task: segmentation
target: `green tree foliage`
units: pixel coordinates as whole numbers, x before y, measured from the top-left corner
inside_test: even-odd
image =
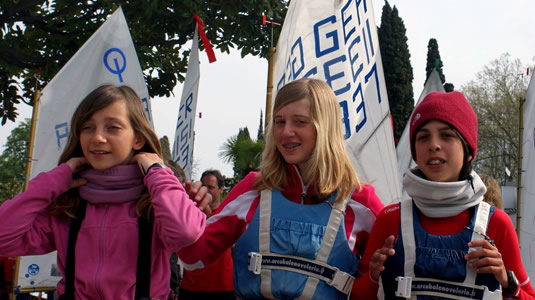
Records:
[[[428,43],[427,61],[426,68],[426,82],[424,83],[424,87],[433,69],[437,70],[441,81],[443,85],[446,92],[450,92],[454,90],[454,85],[451,83],[445,83],[445,76],[443,73],[443,65],[442,61],[440,57],[439,49],[437,39],[431,38]]]
[[[248,54],[266,57],[271,40],[271,28],[261,26],[262,12],[269,18],[282,23],[287,9],[288,0],[253,0],[235,1],[179,0],[142,1],[124,0],[79,1],[64,0],[48,1],[44,0],[24,1],[0,0],[0,21],[2,25],[0,44],[0,116],[4,125],[8,119],[14,121],[17,115],[16,105],[23,101],[30,105],[36,82],[33,75],[40,72],[37,88],[44,87],[81,46],[88,39],[116,8],[121,6],[127,20],[149,91],[151,97],[162,96],[169,96],[177,83],[184,80],[189,52],[189,45],[188,41],[192,39],[194,28],[193,14],[197,14],[204,20],[206,33],[213,46],[228,54],[230,48],[238,48],[243,56]],[[278,38],[280,27],[274,27],[274,40]],[[22,89],[19,93],[18,83]]]
[[[25,183],[25,169],[27,160],[26,160],[31,123],[31,119],[26,119],[13,129],[4,146],[4,150],[0,157],[0,204],[4,201],[12,198],[18,193],[22,191]]]
[[[257,133],[257,140],[264,140],[264,138],[263,115],[262,110],[260,113],[260,122],[259,127]]]
[[[505,166],[511,171],[511,177],[507,181],[516,180],[518,169],[519,133],[519,113],[520,103],[525,97],[529,78],[525,74],[527,65],[522,63],[519,59],[513,59],[506,53],[486,66],[477,74],[476,79],[462,86],[461,90],[471,103],[478,117],[478,150],[475,165],[477,171],[493,177],[503,184],[505,177]]]
[[[378,34],[388,96],[390,111],[392,115],[394,126],[394,137],[397,143],[403,131],[413,109],[414,104],[412,83],[413,79],[413,71],[410,62],[410,55],[408,47],[405,26],[403,21],[399,16],[398,11],[396,7],[391,8],[387,0],[382,10],[381,25],[378,29]]]
[[[251,138],[247,127],[240,129],[238,134],[227,139],[227,141],[221,146],[219,156],[224,162],[233,164],[234,178],[226,185],[232,186],[247,175],[249,172],[258,170],[260,163],[264,143],[263,140],[259,140],[253,141]]]
[[[167,136],[162,136],[164,137],[160,138],[160,143],[162,148],[163,160],[166,162],[172,159],[171,150],[170,150],[171,148],[169,140]]]

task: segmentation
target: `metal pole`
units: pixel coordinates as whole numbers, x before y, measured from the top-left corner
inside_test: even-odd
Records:
[[[273,62],[275,51],[275,46],[274,48],[273,46],[269,48],[268,57],[268,68],[267,85],[266,102],[265,119],[264,134],[266,134],[267,127],[271,119],[272,100],[273,80],[273,71],[274,65],[273,67],[274,62]]]
[[[518,239],[520,245],[520,231],[521,209],[521,197],[522,181],[521,183],[523,169],[522,171],[523,150],[522,152],[523,143],[523,139],[524,121],[523,122],[524,114],[524,106],[525,98],[520,100],[519,115],[519,131],[518,164],[517,187],[517,206],[516,227],[516,231]]]
[[[28,146],[26,162],[25,173],[24,191],[26,191],[30,178],[31,166],[33,154],[34,141],[35,137],[35,130],[37,119],[38,108],[39,108],[40,91],[36,90],[34,97],[34,104],[32,114],[32,118],[30,130],[30,134]],[[20,264],[20,257],[16,257],[15,268],[13,275],[13,291],[17,288]],[[16,300],[16,295],[13,293],[11,293],[10,298],[12,300]]]

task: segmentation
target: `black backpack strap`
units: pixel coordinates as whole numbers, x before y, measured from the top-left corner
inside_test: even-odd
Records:
[[[6,275],[4,271],[5,269],[4,264],[4,260],[1,260],[0,263],[0,291],[2,291],[3,292],[8,290],[8,286],[6,278],[7,274]]]
[[[151,254],[153,226],[152,222],[143,218],[138,218],[138,230],[139,234],[138,253],[137,261],[136,284],[135,299],[138,300],[150,299],[150,290],[151,268]]]
[[[74,299],[74,283],[75,261],[75,249],[77,237],[83,220],[85,217],[87,202],[86,200],[80,199],[79,206],[75,214],[75,218],[71,220],[70,224],[68,240],[68,244],[66,261],[65,270],[65,290],[64,294],[59,297],[60,300],[67,300]]]

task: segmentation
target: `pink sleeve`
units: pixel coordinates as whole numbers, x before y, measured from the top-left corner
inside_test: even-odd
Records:
[[[54,242],[54,236],[52,226],[52,219],[47,212],[47,208],[51,201],[67,191],[72,181],[72,172],[69,166],[62,164],[48,172],[42,172],[30,181],[26,191],[17,195],[13,199],[5,201],[0,207],[0,253],[3,255],[9,255],[13,256],[22,255],[34,255],[47,253],[56,249]]]
[[[363,184],[360,191],[356,189],[353,194],[352,199],[362,204],[370,209],[373,213],[373,214],[377,216],[384,206],[380,199],[375,192],[375,188],[369,184]]]
[[[160,168],[150,172],[143,178],[151,196],[154,214],[154,229],[165,248],[175,251],[193,243],[200,237],[204,230],[206,218],[205,214],[198,209],[194,201],[191,200],[188,195],[171,170],[167,168]]]

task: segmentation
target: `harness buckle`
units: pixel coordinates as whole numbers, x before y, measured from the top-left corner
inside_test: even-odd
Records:
[[[329,282],[327,282],[328,285],[332,286],[343,293],[347,295],[351,292],[353,283],[355,279],[354,277],[349,274],[338,269],[339,268],[333,268],[337,271],[335,271],[333,279]]]
[[[412,277],[405,277],[399,276],[394,279],[398,282],[397,289],[395,293],[396,296],[406,298],[406,299],[411,298],[412,281]]]
[[[249,255],[249,259],[248,270],[252,272],[252,273],[256,275],[260,275],[261,268],[262,262],[262,255],[259,253],[253,252],[249,252],[248,255]]]

